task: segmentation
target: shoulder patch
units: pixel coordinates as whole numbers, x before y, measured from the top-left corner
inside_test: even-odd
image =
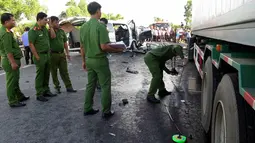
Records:
[[[33,30],[37,31],[38,30],[42,30],[38,27],[34,27]]]

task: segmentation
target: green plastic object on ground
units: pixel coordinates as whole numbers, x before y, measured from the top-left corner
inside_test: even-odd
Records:
[[[175,143],[185,143],[187,138],[185,136],[179,135],[174,135],[173,134],[172,139]]]

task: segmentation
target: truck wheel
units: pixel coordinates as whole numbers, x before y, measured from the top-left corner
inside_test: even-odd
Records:
[[[194,61],[193,57],[194,51],[195,50],[194,45],[196,39],[193,35],[193,37],[191,37],[189,42],[188,45],[188,60],[190,61]]]
[[[206,133],[208,133],[210,129],[211,117],[212,108],[213,100],[213,67],[211,57],[209,56],[206,61],[204,67],[203,71],[204,71],[202,83],[202,90],[201,105],[202,109],[201,112],[201,116],[202,124]]]
[[[238,86],[237,75],[235,74],[227,74],[225,75],[224,75],[217,89],[213,106],[212,124],[211,137],[211,143],[246,143],[246,132],[245,119],[244,100],[240,94],[239,96],[238,90]]]

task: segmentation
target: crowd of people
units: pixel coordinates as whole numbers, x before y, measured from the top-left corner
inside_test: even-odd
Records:
[[[65,32],[60,28],[58,17],[52,16],[48,18],[47,14],[41,12],[36,15],[37,22],[31,29],[26,28],[25,32],[22,37],[25,49],[28,53],[32,51],[32,58],[31,62],[34,62],[36,69],[35,85],[36,93],[36,100],[43,102],[47,102],[49,97],[55,97],[56,95],[61,93],[58,79],[57,70],[60,70],[60,75],[66,87],[66,92],[76,92],[72,85],[67,68],[67,59],[70,60],[67,42],[67,38]],[[96,2],[90,2],[87,7],[88,11],[91,16],[90,20],[83,24],[80,29],[81,53],[82,61],[81,61],[83,69],[87,72],[87,79],[88,81],[86,86],[84,108],[84,116],[93,115],[99,112],[99,110],[93,108],[93,99],[97,85],[99,84],[101,89],[102,117],[107,119],[115,114],[111,109],[112,100],[111,93],[111,74],[109,63],[107,56],[108,53],[114,53],[123,52],[123,46],[112,46],[110,43],[109,35],[106,27],[107,19],[101,19],[101,5]],[[27,105],[23,102],[29,99],[29,97],[24,95],[20,89],[19,83],[20,73],[21,59],[23,55],[19,46],[13,35],[12,28],[15,27],[15,17],[10,13],[3,13],[1,16],[1,20],[2,26],[0,30],[0,54],[2,58],[2,66],[6,74],[6,91],[10,108],[11,107],[22,107]],[[152,75],[151,84],[147,96],[147,100],[152,103],[158,103],[161,101],[155,98],[155,94],[159,89],[159,96],[162,97],[172,94],[166,90],[163,80],[163,71],[169,74],[175,75],[179,73],[175,69],[169,70],[165,65],[166,61],[170,60],[174,57],[179,56],[183,59],[184,58],[181,45],[164,45],[150,51],[144,56],[144,61]],[[51,73],[54,85],[56,90],[56,94],[51,92],[49,86],[49,81],[50,73]],[[29,62],[29,57],[25,59]],[[49,28],[45,28],[47,24]]]
[[[174,42],[179,43],[184,42],[188,43],[190,38],[191,38],[191,31],[188,29],[184,29],[182,25],[180,28],[173,29],[169,27],[170,28],[156,27],[151,27],[152,34],[152,38],[153,37],[151,41],[158,42],[165,42],[163,41]]]

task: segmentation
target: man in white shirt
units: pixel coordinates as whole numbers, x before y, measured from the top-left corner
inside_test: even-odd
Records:
[[[33,55],[30,49],[29,45],[28,36],[28,32],[30,29],[31,28],[27,27],[26,26],[25,31],[22,36],[22,41],[24,46],[25,52],[25,59],[27,66],[29,63],[29,59],[31,59],[31,64],[33,64],[32,55],[33,57]]]

